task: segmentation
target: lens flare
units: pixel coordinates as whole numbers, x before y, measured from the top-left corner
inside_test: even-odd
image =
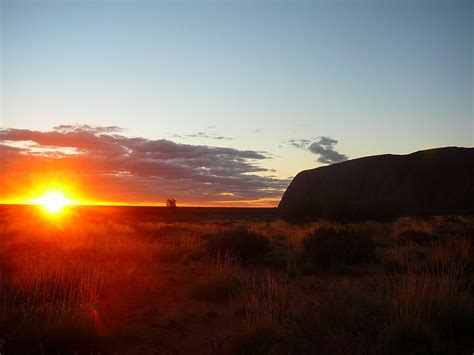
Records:
[[[57,191],[50,191],[40,198],[36,200],[36,203],[40,205],[48,212],[54,214],[61,212],[65,206],[70,205],[72,201],[65,197],[61,192]]]

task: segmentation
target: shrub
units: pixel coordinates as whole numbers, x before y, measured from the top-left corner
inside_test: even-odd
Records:
[[[399,244],[404,245],[412,243],[419,245],[428,245],[440,239],[439,236],[429,233],[425,231],[412,229],[408,229],[399,234],[396,238],[396,242]]]
[[[426,259],[427,249],[426,248],[412,243],[405,245],[396,245],[395,247],[387,249],[383,257],[383,261],[382,262],[385,268],[388,273],[401,273],[407,271],[407,268],[414,263],[418,263],[422,260]]]
[[[309,257],[311,263],[326,268],[337,266],[349,265],[373,261],[375,258],[375,245],[374,241],[364,234],[358,233],[349,228],[342,228],[338,229],[330,227],[318,229],[303,240],[303,248]]]
[[[306,254],[299,252],[288,253],[290,254],[287,256],[286,265],[286,269],[287,273],[290,278],[294,278],[301,275],[308,275],[313,274],[317,271],[312,263],[310,263]]]
[[[209,255],[214,255],[221,253],[230,253],[237,257],[243,261],[255,260],[263,257],[270,251],[270,241],[266,238],[255,233],[242,229],[236,229],[211,236],[206,242],[205,248]]]

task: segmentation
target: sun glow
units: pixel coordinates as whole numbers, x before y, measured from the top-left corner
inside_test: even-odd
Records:
[[[66,206],[73,204],[73,201],[64,196],[64,194],[59,191],[50,191],[35,201],[35,203],[42,206],[44,210],[50,213],[55,214],[61,212],[64,208]]]

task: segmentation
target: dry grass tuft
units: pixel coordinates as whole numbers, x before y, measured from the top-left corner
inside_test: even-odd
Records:
[[[204,277],[196,282],[191,289],[191,296],[197,300],[206,301],[218,301],[227,300],[235,296],[239,293],[241,286],[241,280],[240,273],[241,269],[240,264],[240,259],[229,252],[218,252],[216,255],[208,257],[207,262],[209,269],[209,273]]]
[[[465,337],[467,330],[474,328],[474,305],[471,285],[464,279],[464,270],[470,258],[470,244],[468,240],[462,239],[453,239],[435,243],[425,257],[420,259],[409,259],[405,260],[406,265],[404,274],[389,277],[387,284],[391,285],[393,294],[391,307],[392,313],[391,325],[392,333],[387,336],[395,350],[406,349],[406,342],[410,343],[412,347],[420,346],[426,348],[430,351],[434,351],[432,347],[436,345],[440,339],[451,341]]]
[[[266,272],[263,278],[260,282],[254,277],[250,278],[245,284],[242,290],[241,298],[245,313],[245,324],[247,329],[266,328],[270,328],[275,329],[281,327],[286,317],[288,308],[288,300],[286,283],[281,279]]]

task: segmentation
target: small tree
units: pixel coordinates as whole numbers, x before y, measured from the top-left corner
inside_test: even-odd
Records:
[[[167,199],[166,203],[166,207],[170,208],[174,208],[177,207],[176,200],[174,199]]]

